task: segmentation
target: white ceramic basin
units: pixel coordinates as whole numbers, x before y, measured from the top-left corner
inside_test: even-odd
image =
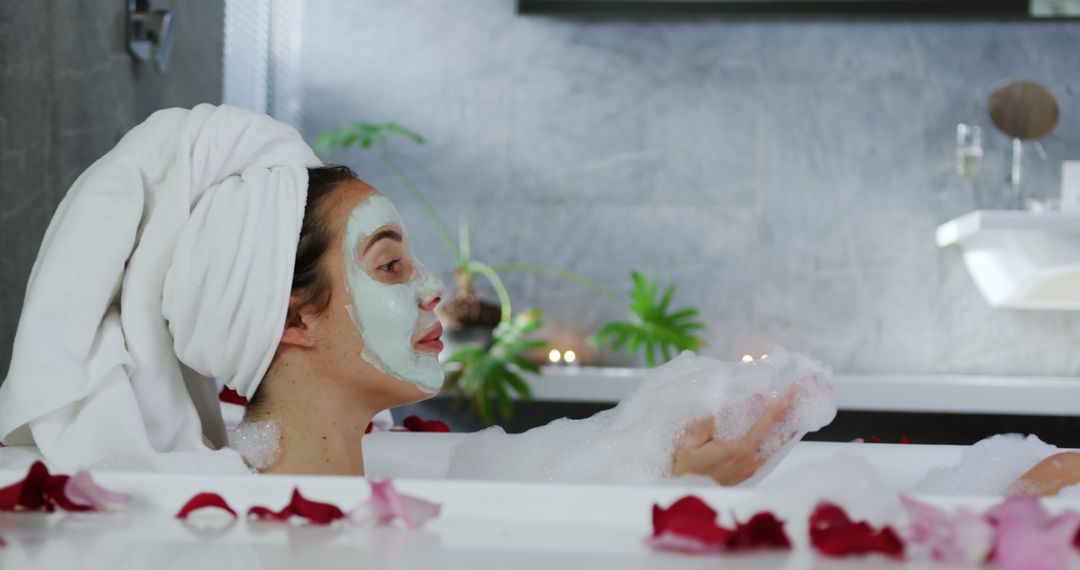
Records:
[[[963,259],[981,293],[991,306],[1017,309],[1080,310],[1080,215],[1018,211],[978,210],[944,224],[937,229],[936,240],[938,247],[958,245],[963,249]]]

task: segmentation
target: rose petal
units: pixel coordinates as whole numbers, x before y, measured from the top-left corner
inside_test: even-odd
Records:
[[[400,493],[395,489],[390,479],[380,481],[368,480],[371,487],[371,498],[368,504],[373,512],[375,520],[381,524],[388,524],[396,518],[401,520],[409,529],[418,528],[441,513],[441,505],[419,498]],[[363,514],[359,507],[356,511],[358,519]]]
[[[326,525],[336,520],[347,518],[345,514],[340,508],[332,504],[313,501],[304,497],[295,487],[289,503],[278,512],[263,506],[254,506],[249,509],[248,516],[261,520],[269,519],[274,521],[283,522],[287,521],[293,516],[300,516],[317,525]]]
[[[121,509],[131,501],[131,495],[110,491],[96,484],[93,480],[89,472],[81,470],[69,479],[64,489],[64,494],[68,500],[75,504],[88,507],[96,511],[113,511]]]
[[[411,415],[402,422],[402,427],[411,432],[441,432],[446,433],[450,431],[448,426],[444,422],[437,420],[425,420],[415,415]]]
[[[47,510],[51,510],[51,506],[54,504],[63,510],[68,511],[80,512],[93,510],[92,506],[76,503],[69,498],[66,492],[70,478],[68,475],[55,475],[49,477],[45,482],[43,488],[46,498],[49,503]]]
[[[658,536],[670,528],[674,521],[696,521],[703,525],[716,525],[717,512],[710,507],[700,498],[690,495],[678,500],[666,509],[654,504],[652,513],[653,531],[653,536]]]
[[[247,398],[244,397],[234,390],[228,387],[224,387],[219,394],[219,401],[225,403],[243,406],[246,406],[248,402]]]
[[[768,548],[790,548],[791,543],[783,529],[783,522],[768,512],[757,513],[745,523],[736,523],[735,529],[729,529],[716,524],[716,511],[695,495],[681,498],[666,509],[654,504],[652,513],[653,535],[648,542],[655,549],[695,553],[716,552],[732,552]]]
[[[287,506],[280,511],[275,511],[263,506],[254,506],[249,509],[247,514],[248,518],[253,518],[257,520],[270,520],[278,522],[283,522],[287,521],[291,518],[293,513]]]
[[[912,441],[908,436],[904,435],[900,437],[899,443],[902,444],[912,444]]]
[[[226,511],[234,518],[238,517],[236,511],[227,503],[223,497],[215,493],[205,492],[197,494],[187,501],[177,514],[176,517],[180,519],[187,519],[192,512],[206,508],[217,508]]]
[[[294,488],[293,494],[290,503],[287,508],[297,515],[303,517],[316,524],[321,525],[325,525],[337,520],[344,519],[347,515],[336,505],[314,501],[307,499],[301,495],[298,489]]]
[[[987,517],[997,525],[993,558],[998,567],[1005,569],[1028,569],[1037,570],[1067,567],[1080,525],[1080,515],[1070,511],[1055,517],[1049,516],[1036,496],[1011,496],[987,513]]]
[[[31,511],[52,510],[44,492],[44,487],[50,476],[47,467],[40,461],[36,461],[30,468],[26,476],[20,481],[0,489],[0,511],[31,510]]]
[[[872,435],[867,438],[867,443],[877,444],[881,443],[880,439],[876,436]]]
[[[783,529],[784,523],[769,512],[761,512],[754,515],[745,523],[736,523],[736,527],[724,545],[729,552],[756,549],[791,549],[791,542]]]
[[[852,522],[842,508],[832,503],[822,502],[814,510],[809,521],[811,545],[825,556],[842,556],[878,553],[899,559],[903,553],[904,545],[893,529],[887,525],[878,531],[864,521]]]
[[[90,511],[90,507],[72,502],[65,493],[65,488],[70,478],[66,475],[51,475],[43,462],[37,461],[31,466],[23,480],[0,489],[0,511],[37,511],[52,512],[58,506],[62,509],[70,511]]]
[[[908,515],[909,523],[906,535],[909,546],[915,546],[915,553],[922,553],[925,557],[935,561],[956,564],[978,565],[986,561],[993,542],[993,528],[983,517],[965,509],[961,509],[954,515],[927,503],[920,502],[905,496],[901,496],[901,502]]]

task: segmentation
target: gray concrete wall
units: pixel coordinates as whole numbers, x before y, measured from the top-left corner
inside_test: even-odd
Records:
[[[5,0],[0,3],[0,249],[0,371],[6,372],[27,279],[47,224],[67,188],[84,169],[113,146],[125,132],[158,108],[221,101],[224,0],[156,0],[153,7],[174,9],[177,31],[170,71],[159,76],[150,64],[136,64],[125,51],[124,1],[90,2],[75,0]]]
[[[955,250],[938,251],[932,240],[935,226],[978,206],[1002,206],[1007,142],[984,118],[985,102],[992,88],[1010,77],[1044,81],[1062,101],[1062,122],[1045,144],[1050,160],[1029,164],[1034,186],[1056,193],[1061,159],[1080,159],[1080,24],[1069,22],[678,21],[584,20],[516,16],[511,0],[456,0],[452,2],[323,0],[306,4],[302,66],[307,136],[346,120],[395,120],[426,135],[428,145],[396,144],[393,150],[450,222],[465,214],[472,223],[475,255],[486,262],[542,262],[578,272],[620,291],[628,291],[633,268],[678,285],[677,302],[698,305],[710,326],[708,351],[728,357],[760,351],[773,342],[812,353],[839,370],[1074,375],[1080,367],[1080,313],[991,310],[981,299]],[[548,312],[548,335],[561,345],[573,345],[619,311],[582,287],[529,275],[511,275],[508,282],[519,307],[538,306]],[[373,154],[336,153],[325,158],[350,164],[402,205],[419,257],[447,279],[452,265],[434,232]],[[976,185],[967,187],[952,171],[954,131],[957,122],[983,124],[988,156]]]

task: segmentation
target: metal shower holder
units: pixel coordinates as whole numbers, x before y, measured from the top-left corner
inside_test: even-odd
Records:
[[[174,28],[173,15],[170,10],[151,10],[149,0],[127,0],[127,16],[128,50],[137,61],[154,61],[159,73],[165,73],[168,67],[173,44]]]

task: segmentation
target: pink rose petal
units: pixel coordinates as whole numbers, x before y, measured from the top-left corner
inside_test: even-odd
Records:
[[[369,508],[378,524],[389,524],[395,519],[400,519],[410,529],[418,528],[441,513],[441,505],[422,499],[397,492],[390,479],[379,481],[368,480],[371,487],[371,500],[355,510],[356,516],[350,518],[363,519],[365,507]]]
[[[122,509],[131,501],[131,495],[110,491],[96,484],[93,480],[89,472],[80,470],[68,480],[64,488],[64,494],[72,503],[90,508],[96,511],[114,511]]]
[[[908,515],[909,523],[906,539],[915,554],[923,554],[931,560],[953,564],[979,565],[986,561],[993,543],[994,531],[992,525],[981,516],[962,508],[952,515],[932,505],[920,502],[908,497],[901,496],[901,502]]]
[[[993,558],[998,567],[1007,570],[1047,570],[1067,567],[1072,553],[1072,542],[1080,526],[1080,515],[1071,511],[1055,517],[1049,515],[1035,496],[1011,496],[999,505],[988,511],[987,516],[996,526],[996,533]]]

